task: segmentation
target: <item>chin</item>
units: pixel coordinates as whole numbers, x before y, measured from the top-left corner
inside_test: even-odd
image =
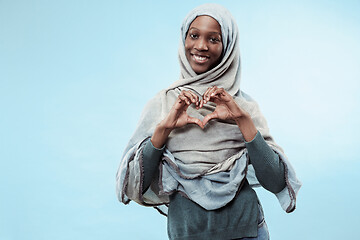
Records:
[[[207,67],[192,66],[191,66],[195,73],[200,74],[201,74],[209,70]]]

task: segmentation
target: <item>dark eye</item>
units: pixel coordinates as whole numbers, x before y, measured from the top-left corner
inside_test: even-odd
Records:
[[[189,36],[193,39],[197,39],[198,37],[198,35],[196,34],[189,34]]]
[[[211,43],[215,43],[220,42],[220,39],[215,37],[211,37],[210,40]]]

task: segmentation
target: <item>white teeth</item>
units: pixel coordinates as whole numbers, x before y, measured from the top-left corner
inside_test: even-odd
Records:
[[[194,59],[199,62],[203,62],[207,60],[208,58],[203,56],[193,55]]]
[[[207,57],[195,56],[196,59],[201,60],[205,60],[206,58]]]

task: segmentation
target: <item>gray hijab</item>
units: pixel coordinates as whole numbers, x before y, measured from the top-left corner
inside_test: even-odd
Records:
[[[145,140],[151,137],[157,124],[166,116],[182,90],[190,90],[200,96],[211,86],[216,86],[224,88],[244,110],[250,114],[257,129],[272,149],[279,154],[280,158],[285,163],[287,187],[277,195],[282,206],[288,212],[292,211],[295,207],[296,194],[301,185],[296,176],[282,149],[274,142],[269,132],[266,121],[260,111],[256,102],[239,89],[240,77],[240,62],[238,32],[237,25],[228,10],[218,4],[204,4],[192,10],[185,18],[181,28],[181,39],[178,53],[181,70],[180,78],[167,88],[161,91],[146,105],[134,134],[130,140],[122,158],[117,174],[117,193],[120,201],[127,203],[131,200],[147,206],[160,206],[169,202],[169,195],[174,191],[181,191],[191,199],[207,209],[215,209],[221,207],[233,198],[245,176],[253,186],[258,185],[253,169],[248,167],[247,151],[245,145],[245,141],[237,125],[233,122],[213,120],[208,123],[204,130],[194,124],[190,124],[181,128],[172,131],[168,139],[159,170],[160,174],[143,196],[142,191],[142,151]],[[198,75],[192,69],[185,55],[184,44],[188,28],[194,19],[201,15],[208,15],[220,23],[224,49],[222,61],[215,67],[204,73]],[[234,189],[228,189],[232,194],[225,198],[219,197],[219,203],[209,205],[206,199],[198,200],[202,197],[191,194],[193,183],[208,176],[222,172],[236,171],[236,183]],[[191,105],[187,111],[189,115],[202,120],[204,116],[214,111],[215,107],[214,103],[208,103],[198,110]],[[179,189],[179,185],[184,186],[190,186]]]

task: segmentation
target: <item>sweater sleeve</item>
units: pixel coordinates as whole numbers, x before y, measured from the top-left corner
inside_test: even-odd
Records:
[[[165,146],[160,149],[154,147],[149,138],[145,144],[142,154],[143,156],[143,177],[142,182],[143,180],[143,193],[147,190],[151,183],[158,170],[159,163],[161,159],[162,154],[164,150]]]
[[[281,191],[286,185],[285,180],[285,171],[283,163],[280,160],[278,155],[271,149],[262,136],[259,131],[258,131],[254,139],[249,142],[245,142],[248,152],[250,161],[253,166],[255,170],[255,174],[261,185],[266,189],[273,193],[277,193]]]

